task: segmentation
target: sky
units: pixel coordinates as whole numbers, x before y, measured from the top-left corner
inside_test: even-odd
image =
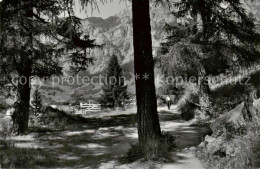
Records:
[[[90,6],[87,7],[87,11],[83,10],[82,12],[81,10],[81,6],[78,0],[75,0],[75,7],[76,13],[75,11],[76,16],[83,19],[89,17],[95,16],[96,17],[100,17],[104,19],[105,19],[116,14],[120,12],[125,8],[128,6],[129,6],[129,2],[127,2],[124,0],[116,0],[110,1],[112,0],[107,0],[107,2],[103,4],[99,2],[97,2],[98,6],[98,9],[94,9],[92,10]],[[1,3],[2,0],[0,0]]]
[[[104,19],[105,19],[116,14],[120,12],[128,6],[129,6],[129,3],[125,2],[124,2],[121,0],[113,0],[112,2],[109,0],[105,3],[103,4],[99,2],[97,2],[98,4],[98,9],[95,9],[94,7],[93,12],[90,6],[87,7],[87,11],[83,10],[84,11],[81,11],[81,7],[80,3],[76,0],[75,7],[75,15],[80,18],[84,19],[85,18],[94,16],[96,17],[100,17]]]

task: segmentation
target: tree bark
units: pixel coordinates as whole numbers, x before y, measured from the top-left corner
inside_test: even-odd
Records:
[[[157,139],[161,136],[161,132],[157,110],[157,104],[155,88],[154,77],[154,62],[152,54],[152,48],[151,31],[149,7],[149,0],[132,0],[133,25],[134,52],[134,60],[136,89],[137,109],[137,117],[138,129],[139,143],[146,144],[150,141]]]
[[[29,28],[28,37],[29,41],[28,46],[30,47],[30,51],[29,51],[24,54],[19,57],[21,57],[21,61],[17,71],[19,79],[18,78],[17,95],[17,99],[15,107],[15,111],[13,116],[14,124],[14,130],[19,134],[23,134],[27,132],[28,128],[29,117],[30,105],[30,97],[31,87],[30,80],[32,72],[32,68],[33,60],[32,62],[33,50],[33,28],[32,23],[30,23]],[[25,10],[27,18],[27,22],[29,22],[33,20],[33,10],[30,6],[26,9]]]
[[[199,103],[202,107],[201,106],[201,111],[204,112],[205,115],[210,115],[210,116],[212,115],[210,111],[209,112],[211,104],[210,93],[209,82],[206,76],[205,70],[204,72],[203,70],[201,74],[200,72],[199,81],[200,79],[199,84]]]
[[[17,101],[15,107],[15,111],[13,116],[14,124],[15,128],[13,129],[19,134],[25,134],[28,129],[29,116],[30,100],[30,93],[31,89],[30,82],[32,67],[32,62],[28,59],[24,59],[23,64],[23,70],[22,68],[20,73],[19,71],[19,76],[17,92]]]

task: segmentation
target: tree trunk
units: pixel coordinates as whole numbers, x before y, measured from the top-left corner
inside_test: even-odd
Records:
[[[31,66],[31,61],[28,59],[24,59],[23,66],[23,70],[19,75],[18,85],[17,94],[17,101],[15,107],[15,112],[13,116],[14,124],[15,128],[13,129],[19,134],[25,134],[28,129],[29,116],[30,100],[30,93],[31,89],[30,86]]]
[[[199,103],[202,107],[201,106],[202,113],[203,111],[205,115],[210,115],[211,117],[211,114],[209,110],[210,110],[211,103],[210,96],[210,91],[208,79],[204,76],[202,76],[200,77],[199,92]]]
[[[152,53],[151,27],[150,24],[149,0],[132,0],[133,22],[133,28],[134,50],[134,60],[136,87],[137,109],[137,117],[138,129],[139,143],[146,144],[150,141],[157,139],[161,136],[161,132],[157,110],[157,105],[155,88],[154,77],[154,63]]]
[[[30,105],[30,94],[31,88],[30,80],[32,71],[32,67],[33,61],[32,63],[33,49],[33,27],[31,22],[28,27],[29,28],[28,35],[29,36],[24,39],[28,38],[28,46],[31,47],[29,51],[23,54],[21,54],[21,61],[19,66],[18,67],[18,72],[19,80],[18,78],[17,97],[17,101],[15,107],[15,112],[13,116],[14,124],[14,130],[19,134],[23,134],[27,132],[28,128],[29,117]],[[26,14],[27,18],[27,22],[29,22],[34,19],[33,18],[33,8],[29,7],[25,9]],[[29,0],[27,1],[30,2]]]

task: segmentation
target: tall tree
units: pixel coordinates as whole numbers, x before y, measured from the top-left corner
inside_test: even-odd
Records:
[[[177,25],[166,25],[166,29],[169,33],[168,42],[162,44],[164,54],[166,54],[166,58],[162,57],[165,62],[165,67],[174,70],[174,74],[185,74],[189,76],[197,76],[200,84],[200,102],[205,108],[210,106],[209,96],[210,94],[209,84],[207,76],[216,76],[228,70],[236,70],[234,65],[238,65],[241,67],[247,67],[254,63],[259,62],[259,58],[260,54],[258,48],[260,37],[259,31],[254,18],[248,14],[240,0],[183,0],[174,4],[177,10],[174,14],[181,22]]]
[[[122,68],[120,67],[117,56],[115,55],[113,55],[110,59],[109,63],[108,64],[106,72],[107,72],[106,77],[103,88],[103,93],[100,100],[102,105],[112,107],[120,107],[124,106],[124,101],[129,98],[128,97],[127,90],[127,86],[125,85]]]
[[[150,11],[149,0],[132,0],[133,29],[134,49],[134,57],[135,77],[136,87],[137,109],[137,117],[138,129],[139,143],[146,145],[152,140],[157,139],[161,136],[161,132],[157,110],[157,104],[155,88],[154,77],[154,62],[152,54],[151,26],[150,23]]]
[[[62,75],[62,68],[59,63],[59,60],[64,54],[68,52],[74,67],[83,67],[90,61],[86,56],[86,49],[95,47],[93,40],[90,40],[86,35],[83,39],[80,30],[80,20],[73,15],[73,0],[4,0],[0,2],[1,10],[1,14],[0,55],[0,71],[2,75],[6,77],[8,83],[12,83],[17,90],[17,101],[15,105],[16,110],[13,117],[17,133],[25,133],[28,128],[30,97],[30,84],[31,78],[36,76],[42,78],[46,78],[55,75]],[[17,79],[17,85],[13,84],[15,76]],[[68,17],[61,17],[63,13],[67,13]]]
[[[33,95],[32,105],[34,110],[35,115],[36,114],[38,113],[38,114],[42,112],[43,107],[42,102],[42,98],[40,90],[39,92],[39,87],[36,87],[36,88]]]

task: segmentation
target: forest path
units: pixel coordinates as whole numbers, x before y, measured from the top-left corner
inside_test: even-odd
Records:
[[[113,116],[109,117],[109,116],[91,119],[88,124],[76,124],[69,126],[66,131],[41,133],[33,133],[29,135],[9,138],[8,142],[12,144],[6,147],[5,141],[0,139],[0,145],[1,149],[0,156],[4,155],[7,159],[11,158],[10,163],[15,159],[23,158],[23,163],[16,164],[17,168],[102,168],[110,169],[131,168],[141,168],[139,167],[133,167],[137,164],[120,164],[117,160],[127,152],[130,147],[130,144],[136,143],[138,138],[136,124],[136,117],[135,112],[131,114],[126,114]],[[193,127],[189,126],[189,123],[181,119],[180,115],[173,106],[169,112],[165,107],[159,108],[158,112],[162,131],[170,132],[172,135],[176,136],[176,151],[172,153],[172,157],[176,162],[172,164],[163,164],[161,167],[166,169],[176,167],[185,168],[200,166],[200,163],[189,153],[183,150],[190,147],[198,145],[201,141],[201,140],[209,131],[207,127]]]

